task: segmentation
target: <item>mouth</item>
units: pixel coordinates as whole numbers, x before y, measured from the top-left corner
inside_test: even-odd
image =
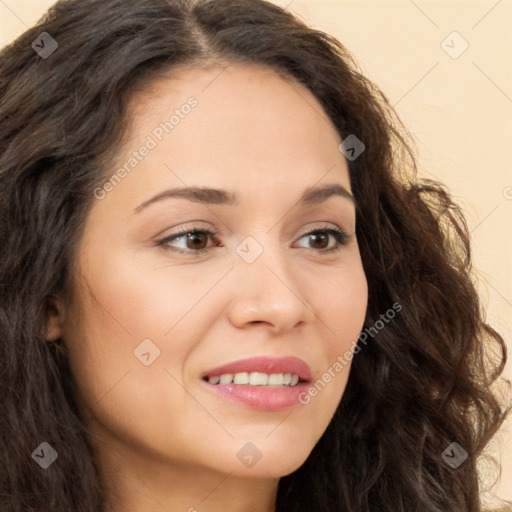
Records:
[[[274,411],[286,409],[299,403],[299,395],[307,389],[311,380],[311,372],[309,366],[301,359],[294,357],[277,358],[273,357],[256,357],[233,362],[204,372],[201,378],[205,385],[218,396],[224,399],[233,400],[237,403],[255,409]]]

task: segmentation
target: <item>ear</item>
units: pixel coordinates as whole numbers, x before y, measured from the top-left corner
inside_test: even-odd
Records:
[[[65,313],[64,303],[59,299],[54,298],[48,301],[46,312],[46,337],[47,341],[54,341],[62,336],[62,326],[64,318],[64,311]]]

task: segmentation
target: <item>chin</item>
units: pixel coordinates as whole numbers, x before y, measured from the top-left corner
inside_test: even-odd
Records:
[[[270,477],[279,478],[290,474],[297,470],[306,460],[310,454],[313,447],[306,443],[302,446],[295,442],[291,443],[276,435],[274,440],[270,441],[272,435],[267,439],[262,438],[261,441],[250,441],[236,442],[235,459],[229,464],[222,468],[223,472],[231,472],[235,475],[242,477],[258,478],[267,479]]]
[[[297,458],[286,460],[269,459],[264,462],[263,458],[252,467],[244,467],[240,464],[235,464],[233,468],[228,471],[232,476],[236,476],[242,478],[260,479],[279,478],[284,477],[292,473],[302,466],[309,454],[307,454],[304,458],[298,459]],[[223,469],[224,474],[227,469]]]

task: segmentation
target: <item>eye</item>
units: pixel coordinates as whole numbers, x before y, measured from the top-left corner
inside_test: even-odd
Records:
[[[330,227],[326,227],[313,230],[306,233],[299,239],[301,240],[304,238],[309,237],[312,242],[321,250],[317,251],[323,254],[330,253],[340,250],[343,246],[347,244],[348,236],[343,230],[339,228]],[[333,237],[336,242],[329,248],[329,237]],[[327,243],[327,248],[323,246]],[[322,247],[318,247],[319,244]]]
[[[178,232],[157,242],[157,245],[162,247],[167,250],[172,250],[182,254],[201,254],[209,250],[203,245],[208,242],[208,237],[216,236],[217,232],[204,228],[200,228],[202,229],[185,227]],[[169,246],[170,242],[176,241],[182,239],[186,249],[171,247]]]
[[[157,241],[156,245],[162,247],[163,249],[193,256],[202,254],[209,251],[208,244],[208,239],[215,236],[217,232],[210,229],[204,228],[185,227],[177,232],[161,240]],[[312,249],[321,254],[331,253],[340,250],[343,246],[347,244],[348,236],[345,231],[337,227],[330,227],[326,226],[323,228],[319,228],[310,231],[302,235],[299,240],[309,237],[311,242],[315,245]],[[181,241],[183,245],[180,247],[171,246],[171,242]],[[329,242],[334,240],[334,244],[329,247]]]

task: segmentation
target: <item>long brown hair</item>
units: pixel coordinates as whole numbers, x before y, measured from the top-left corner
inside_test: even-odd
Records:
[[[53,344],[45,343],[46,320],[51,297],[69,298],[77,245],[95,191],[109,176],[109,165],[129,126],[127,105],[132,93],[178,65],[228,64],[233,61],[263,64],[300,82],[315,95],[343,139],[353,134],[366,145],[363,154],[348,163],[352,189],[358,205],[357,236],[370,293],[364,329],[374,326],[393,303],[403,306],[399,315],[371,337],[355,357],[343,399],[327,429],[303,465],[278,483],[277,512],[340,512],[481,511],[477,459],[506,416],[492,387],[504,368],[507,350],[501,336],[487,324],[473,281],[469,236],[465,218],[442,183],[418,179],[412,142],[384,94],[363,75],[345,47],[329,35],[308,27],[286,10],[262,0],[61,0],[34,26],[0,52],[0,504],[1,511],[53,510],[97,512],[104,509],[106,493],[76,400],[76,388],[67,360],[65,339]],[[44,472],[29,456],[44,440],[58,451],[58,462]],[[441,455],[455,441],[467,452],[467,460],[454,470]],[[59,46],[47,39],[46,55],[36,51],[32,44],[45,31]]]

